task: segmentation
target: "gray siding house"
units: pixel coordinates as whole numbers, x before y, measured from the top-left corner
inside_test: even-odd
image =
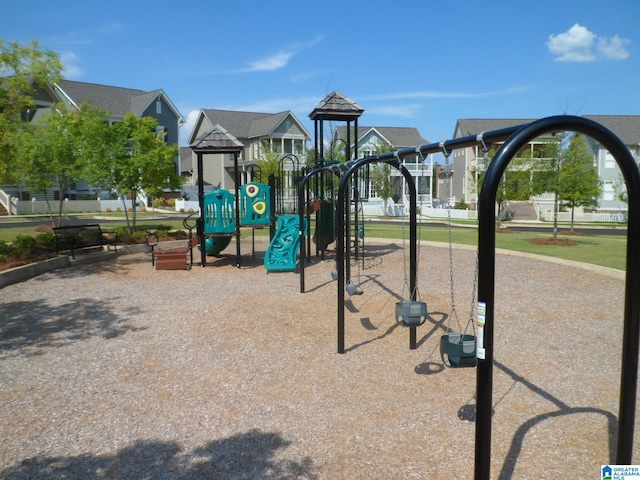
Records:
[[[253,180],[258,170],[257,162],[268,152],[274,152],[283,156],[294,155],[302,166],[306,165],[307,142],[311,139],[309,133],[290,110],[274,114],[270,113],[247,112],[209,109],[201,109],[189,139],[189,144],[193,144],[197,138],[207,133],[217,125],[221,126],[245,146],[238,159],[242,183]],[[235,190],[234,174],[233,154],[204,154],[203,159],[203,180],[207,191],[218,189]],[[197,194],[196,182],[198,177],[196,156],[190,149],[184,148],[181,151],[184,159],[182,175],[189,178],[184,188],[185,193],[190,199],[195,199]]]
[[[455,204],[463,200],[473,209],[477,204],[477,176],[486,168],[484,154],[481,147],[476,146],[454,151],[449,158],[449,164],[443,169],[438,178],[440,197],[446,203],[447,192],[451,192],[449,200]],[[608,151],[593,140],[589,139],[599,177],[602,183],[602,190],[596,210],[600,212],[626,212],[627,204],[623,199],[625,190],[623,179],[615,161]],[[640,162],[640,116],[628,115],[615,116],[605,115],[584,115],[584,117],[599,123],[609,129],[624,142],[636,160]],[[532,122],[535,119],[458,119],[454,133],[454,138],[477,134],[483,132]],[[552,213],[553,198],[549,193],[530,199],[528,210],[521,202],[510,202],[519,212],[519,219],[529,219],[548,218]],[[553,140],[552,136],[538,138],[528,145],[532,152]]]
[[[413,127],[396,127],[358,126],[358,158],[374,155],[382,146],[389,145],[395,150],[423,145],[430,143]],[[405,158],[403,162],[414,178],[418,194],[418,205],[423,206],[431,206],[433,186],[432,175],[433,170],[431,162],[416,155],[411,158]],[[392,169],[391,174],[395,183],[396,193],[393,199],[397,204],[408,204],[404,178],[397,170]],[[367,192],[366,201],[371,204],[378,204],[374,183],[370,181],[366,187],[360,189]],[[333,142],[338,139],[347,140],[347,126],[338,126],[333,133]],[[376,207],[370,205],[365,208],[373,214],[379,214]]]
[[[594,152],[597,170],[602,184],[598,210],[609,212],[627,212],[628,204],[624,201],[626,190],[622,175],[614,159],[609,152],[596,142],[591,139],[590,143]],[[627,146],[637,163],[640,162],[640,115],[584,115],[584,117],[592,120],[602,125],[612,131]]]
[[[110,123],[122,122],[127,113],[132,113],[140,117],[154,117],[158,122],[158,130],[164,133],[166,141],[170,144],[178,144],[179,127],[186,121],[162,89],[148,91],[66,80],[62,80],[58,83],[38,91],[34,98],[36,108],[25,113],[24,119],[28,121],[38,121],[44,114],[52,111],[52,104],[61,102],[72,108],[77,108],[86,103],[110,112]],[[36,199],[42,200],[41,196],[28,191],[26,185],[3,185],[0,189],[0,204],[10,211],[11,198],[16,198],[20,201]],[[92,186],[78,181],[66,194],[70,200],[90,198],[95,198],[99,193]],[[48,195],[52,199],[58,199],[62,193],[54,188]],[[181,172],[179,157],[175,159],[176,172]]]

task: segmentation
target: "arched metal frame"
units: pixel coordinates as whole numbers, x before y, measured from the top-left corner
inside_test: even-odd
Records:
[[[311,170],[303,177],[298,186],[298,212],[300,220],[300,227],[299,236],[304,237],[304,227],[305,205],[308,201],[308,182],[315,176],[328,172],[336,172],[336,169],[344,168],[353,162],[348,162],[341,164],[327,165],[318,167]],[[301,237],[299,259],[300,293],[305,293],[305,275],[304,271],[307,258],[307,249],[309,249],[309,243],[305,244],[305,239]],[[311,236],[311,227],[308,230],[309,239]],[[306,217],[309,217],[308,212]]]
[[[495,261],[495,203],[498,185],[507,166],[517,152],[535,138],[547,133],[566,131],[581,133],[594,139],[609,151],[616,160],[625,179],[629,201],[624,319],[623,334],[622,364],[616,457],[615,462],[620,465],[631,464],[636,402],[640,324],[640,256],[636,253],[640,240],[640,171],[627,147],[609,130],[593,121],[581,117],[567,116],[546,117],[522,127],[507,139],[493,158],[486,171],[479,199],[478,256],[478,301],[486,304],[484,332],[481,340],[485,350],[484,358],[478,358],[476,399],[477,403],[474,476],[475,480],[490,480],[493,347],[494,319]]]
[[[282,156],[278,161],[278,177],[276,181],[276,204],[274,208],[276,215],[281,215],[287,213],[284,208],[285,192],[290,188],[295,189],[296,180],[297,180],[301,172],[300,161],[297,155],[292,153],[289,153]],[[294,199],[294,211],[291,213],[296,213],[297,202]],[[286,167],[286,165],[291,165],[289,171]]]
[[[397,157],[384,161],[378,156],[361,158],[353,163],[342,176],[340,180],[336,210],[336,266],[338,274],[337,284],[338,296],[338,316],[337,325],[338,333],[337,337],[338,353],[345,353],[345,336],[344,332],[345,326],[345,292],[346,288],[345,257],[349,258],[345,242],[345,223],[350,212],[345,210],[349,193],[348,191],[351,177],[356,174],[359,169],[370,164],[383,162],[389,164],[399,170],[406,180],[409,187],[410,201],[409,209],[410,215],[409,223],[410,233],[410,255],[409,290],[411,294],[411,300],[416,300],[417,270],[417,194],[415,184],[410,173]],[[416,326],[410,326],[410,349],[416,349]]]

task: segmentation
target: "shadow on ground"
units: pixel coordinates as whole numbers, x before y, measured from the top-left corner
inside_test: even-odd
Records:
[[[0,472],[0,478],[8,480],[64,479],[68,480],[105,479],[180,479],[184,480],[207,479],[228,480],[251,479],[273,480],[318,479],[312,459],[306,457],[298,461],[276,458],[278,452],[292,445],[279,434],[251,430],[244,433],[211,442],[190,452],[186,452],[175,442],[140,440],[112,455],[96,455],[88,454],[70,457],[52,457],[40,456],[26,459]]]
[[[78,298],[57,307],[49,304],[23,301],[4,303],[3,308],[3,315],[0,321],[0,354],[14,353],[29,349],[32,355],[40,349],[58,347],[74,342],[97,336],[107,339],[115,338],[128,332],[141,330],[144,328],[131,325],[126,318],[112,309],[113,298],[107,302],[88,298]],[[140,313],[136,307],[130,307],[126,314],[135,315]]]

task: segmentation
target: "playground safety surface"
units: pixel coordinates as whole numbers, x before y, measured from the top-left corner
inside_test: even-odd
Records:
[[[252,260],[250,241],[243,241],[243,268],[237,270],[232,252],[188,271],[155,271],[147,253],[123,255],[109,261],[57,270],[2,289],[0,299],[0,479],[46,478],[385,479],[473,479],[475,368],[445,369],[439,354],[439,341],[452,311],[448,249],[424,244],[419,251],[419,297],[428,304],[430,317],[418,331],[418,349],[409,350],[409,332],[395,322],[394,307],[407,294],[402,244],[366,240],[364,264],[352,265],[352,276],[365,293],[348,299],[346,314],[346,354],[337,354],[336,325],[337,309],[332,252],[323,263],[315,259],[305,270],[307,292],[301,295],[297,273],[267,273],[261,263],[267,239],[257,237],[256,258]],[[619,395],[624,281],[600,273],[528,257],[497,255],[492,479],[599,478],[600,465],[613,462]],[[464,329],[471,305],[475,251],[454,249],[454,291],[457,316]],[[634,461],[640,453],[636,434]]]

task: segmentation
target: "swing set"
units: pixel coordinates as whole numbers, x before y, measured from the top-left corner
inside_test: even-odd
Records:
[[[417,299],[416,214],[416,192],[412,178],[400,162],[401,158],[444,152],[446,160],[453,149],[483,146],[486,155],[487,146],[495,142],[504,142],[487,167],[478,204],[478,244],[473,284],[473,297],[470,317],[465,328],[461,328],[456,312],[451,231],[451,212],[448,213],[451,310],[446,334],[441,337],[441,353],[446,365],[455,367],[476,365],[476,403],[474,480],[490,480],[493,374],[493,356],[495,273],[495,210],[496,194],[502,175],[515,154],[536,138],[545,134],[563,131],[580,133],[591,137],[610,152],[620,167],[628,192],[629,206],[626,271],[618,426],[614,463],[620,465],[632,464],[640,341],[640,256],[634,252],[640,242],[640,170],[629,150],[611,131],[591,120],[581,117],[564,115],[544,118],[528,124],[514,126],[413,148],[408,148],[354,161],[341,177],[337,206],[337,235],[336,260],[338,287],[338,353],[344,353],[345,265],[345,200],[350,177],[362,166],[377,162],[385,162],[400,170],[407,180],[410,196],[409,224],[410,232],[409,291],[411,295],[410,302],[399,301],[396,313],[411,329],[410,348],[415,348],[415,331],[425,311]],[[475,335],[471,334],[476,300],[477,289],[477,318]],[[451,322],[456,322],[459,331],[452,331]]]

